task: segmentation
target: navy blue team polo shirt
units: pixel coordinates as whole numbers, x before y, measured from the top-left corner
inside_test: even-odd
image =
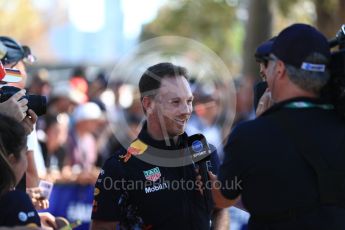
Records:
[[[119,201],[121,196],[127,191],[128,197],[128,201],[137,211],[138,216],[142,219],[147,229],[210,229],[210,213],[207,212],[205,202],[203,197],[195,187],[195,167],[191,164],[180,167],[165,167],[150,163],[140,159],[140,157],[158,154],[157,149],[160,149],[162,154],[191,154],[184,150],[187,137],[185,133],[179,136],[177,143],[170,141],[171,145],[167,146],[165,141],[158,141],[151,138],[146,129],[145,124],[138,137],[130,146],[127,150],[123,149],[106,161],[95,186],[92,219],[106,221],[121,221],[123,215]],[[213,150],[210,160],[212,166],[210,170],[217,175],[219,164],[218,156],[215,148],[211,148]]]
[[[224,163],[220,166],[220,170],[218,178],[223,186],[221,192],[227,199],[234,199],[241,195],[242,202],[251,215],[249,222],[249,229],[292,229],[296,230],[303,229],[345,229],[345,209],[336,207],[323,207],[319,209],[313,207],[319,205],[319,195],[316,175],[313,169],[304,159],[294,141],[284,129],[279,123],[285,122],[294,127],[305,139],[306,146],[312,153],[321,155],[332,169],[343,170],[345,162],[344,152],[341,148],[345,137],[345,121],[321,99],[305,98],[294,98],[274,105],[261,116],[254,120],[240,124],[231,134],[224,149],[225,153]],[[278,220],[270,220],[264,221],[253,218],[255,216],[274,216],[281,213],[285,215],[291,210],[308,210],[298,212],[298,218],[277,218]]]
[[[28,195],[24,192],[20,190],[15,190],[7,193],[0,197],[0,226],[8,226],[6,227],[18,226],[37,227],[41,226],[40,221],[38,214],[33,205]]]

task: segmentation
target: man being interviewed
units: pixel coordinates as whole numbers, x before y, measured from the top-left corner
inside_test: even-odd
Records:
[[[224,229],[228,228],[227,210],[217,209],[208,210],[203,194],[199,192],[198,187],[195,186],[197,174],[188,149],[188,136],[184,131],[188,120],[191,116],[193,97],[187,78],[187,73],[185,68],[168,63],[160,63],[148,68],[142,76],[139,83],[139,88],[141,96],[142,107],[147,118],[139,135],[130,145],[127,150],[123,149],[106,161],[95,186],[92,220],[92,229],[114,229],[119,222],[121,229],[133,229],[137,227],[141,229],[211,229],[211,219],[214,229]],[[217,173],[219,163],[215,149],[211,147],[215,151],[211,153],[209,165],[213,173]],[[199,147],[206,148],[199,144],[195,149]]]

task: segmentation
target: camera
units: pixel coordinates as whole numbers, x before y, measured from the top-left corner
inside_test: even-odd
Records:
[[[331,56],[330,67],[330,79],[327,84],[322,90],[321,97],[325,98],[334,104],[337,111],[341,116],[345,118],[345,23],[337,33],[335,38],[330,39],[329,42],[330,48],[337,47],[337,50],[332,52]]]
[[[47,101],[45,96],[35,95],[31,95],[27,94],[22,98],[26,98],[28,101],[28,108],[33,110],[38,116],[44,115],[46,113]],[[2,102],[6,101],[12,96],[16,93],[22,89],[12,86],[2,86],[4,87],[0,88],[0,102]]]

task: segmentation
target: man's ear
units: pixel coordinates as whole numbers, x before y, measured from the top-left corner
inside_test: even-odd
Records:
[[[283,62],[279,60],[278,60],[276,64],[276,70],[278,77],[278,78],[282,78],[285,77],[286,66],[285,66],[284,62]]]
[[[152,111],[154,102],[153,104],[153,98],[148,96],[144,96],[142,100],[142,105],[147,114],[150,114]]]

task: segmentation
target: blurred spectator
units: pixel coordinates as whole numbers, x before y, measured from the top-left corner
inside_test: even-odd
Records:
[[[127,143],[135,139],[140,129],[140,123],[143,118],[139,93],[135,88],[130,85],[124,84],[118,81],[116,82],[111,82],[109,87],[112,91],[108,90],[103,93],[100,97],[101,100],[105,102],[107,115],[109,120],[107,125],[98,140],[100,154],[97,163],[98,166],[102,166],[106,159],[107,159],[122,147],[122,143]],[[117,130],[121,130],[121,132],[117,132]]]
[[[18,69],[21,73],[22,80],[18,82],[13,82],[7,84],[21,89],[25,87],[27,79],[26,64],[30,64],[35,61],[35,57],[31,53],[31,49],[27,46],[23,46],[10,37],[0,36],[0,41],[3,46],[3,53],[1,57],[1,61],[5,67]],[[34,165],[28,168],[35,170],[27,173],[28,180],[23,179],[20,188],[25,189],[27,183],[33,183],[28,185],[28,187],[37,187],[39,178],[36,176],[39,175],[43,176],[46,172],[42,155],[41,150],[38,143],[37,136],[35,128],[35,124],[37,120],[37,115],[31,110],[29,110],[27,115],[21,123],[29,134],[27,144],[29,150],[34,150],[28,153],[30,154],[34,154]],[[33,176],[30,179],[29,176]]]
[[[22,79],[23,80],[16,83],[9,83],[9,85],[11,85],[15,86],[19,88],[25,88],[27,80],[27,74],[25,65],[27,64],[31,64],[36,60],[34,56],[31,54],[31,49],[27,46],[23,46],[13,39],[9,37],[5,36],[0,36],[0,40],[2,45],[3,45],[4,49],[2,53],[1,61],[5,67],[9,68],[13,68],[18,69],[21,73]]]
[[[2,135],[0,135],[0,215],[0,226],[7,226],[28,225],[36,227],[40,225],[40,219],[37,212],[33,206],[29,197],[23,190],[15,190],[15,187],[19,182],[23,176],[26,170],[28,165],[26,153],[26,145],[27,137],[25,131],[21,125],[11,118],[6,116],[0,115],[0,131]]]
[[[253,107],[253,97],[254,99],[253,91],[254,81],[251,79],[247,77],[242,77],[237,79],[236,79],[235,83],[236,91],[236,101],[237,99],[236,108],[236,114],[233,126],[236,126],[239,122],[250,120],[255,118],[255,113]]]
[[[68,132],[69,118],[67,114],[61,114],[57,115],[46,115],[45,120],[45,128],[44,130],[45,134],[45,139],[40,141],[45,162],[46,167],[50,172],[56,170],[62,170],[65,163],[66,153],[66,149],[65,149],[67,141]]]
[[[51,86],[48,80],[49,76],[49,74],[47,70],[42,68],[37,71],[32,77],[29,82],[29,86],[28,91],[29,94],[45,96],[49,101],[50,90],[51,92]],[[40,117],[38,117],[38,119],[36,123],[36,128],[38,132],[41,130],[44,123],[44,116]],[[40,138],[39,135],[38,138]]]
[[[88,92],[88,85],[86,77],[85,68],[86,67],[80,66],[75,68],[70,79],[69,78],[69,83],[70,83],[73,89],[86,96],[86,101],[88,100],[87,96]]]
[[[47,113],[55,115],[61,113],[65,113],[70,114],[72,113],[75,106],[79,104],[85,103],[87,100],[87,96],[83,93],[75,89],[68,81],[63,81],[65,82],[60,82],[57,84],[53,86],[48,105]]]
[[[217,94],[216,88],[212,85],[206,84],[205,85],[197,84],[194,88],[194,93],[193,91],[194,99],[194,112],[191,117],[187,125],[186,132],[190,135],[201,133],[205,136],[209,143],[213,145],[217,148],[217,152],[221,161],[223,157],[222,144],[222,132],[221,127],[218,126],[217,119],[220,113],[219,98]]]
[[[69,133],[68,144],[69,164],[77,169],[86,171],[90,171],[95,165],[98,155],[96,140],[92,132],[96,132],[100,127],[104,121],[104,118],[101,110],[97,104],[90,102],[77,106],[72,116],[73,120],[73,124]]]
[[[117,126],[113,123],[109,123],[106,128],[102,134],[99,138],[100,153],[99,157],[97,161],[97,166],[103,166],[106,160],[114,154],[123,147],[123,143],[126,143],[126,141],[133,141],[139,133],[141,127],[140,122],[141,124],[142,119],[135,116],[130,115],[126,117],[126,121],[122,125],[118,124]],[[116,130],[122,130],[122,132],[119,132],[115,135]],[[121,141],[126,140],[125,142]]]
[[[99,72],[94,80],[89,84],[88,91],[88,96],[90,99],[90,101],[98,99],[98,101],[102,93],[106,90],[107,86],[107,78],[105,72],[101,71],[102,72]]]
[[[85,66],[78,66],[74,68],[71,76],[71,79],[75,78],[78,79],[84,79],[86,82],[86,70]]]
[[[138,89],[132,87],[130,91],[128,92],[124,91],[122,95],[120,95],[120,99],[123,98],[125,98],[129,96],[131,97],[131,101],[125,109],[125,118],[130,117],[134,117],[133,120],[139,120],[139,121],[144,119],[144,115],[141,102],[140,93]]]
[[[49,75],[48,71],[45,69],[40,69],[35,73],[30,81],[30,85],[28,89],[28,92],[31,94],[39,95],[48,97],[50,95],[51,87],[49,81],[48,82]]]
[[[114,82],[110,82],[108,87],[111,91],[113,96],[113,99],[107,103],[106,104],[108,108],[107,107],[107,112],[109,115],[110,120],[114,122],[119,119],[119,115],[122,111],[122,107],[120,104],[120,97],[121,93],[120,91],[122,87],[125,84],[121,81],[116,81]],[[101,100],[105,102],[104,97],[103,95]]]

